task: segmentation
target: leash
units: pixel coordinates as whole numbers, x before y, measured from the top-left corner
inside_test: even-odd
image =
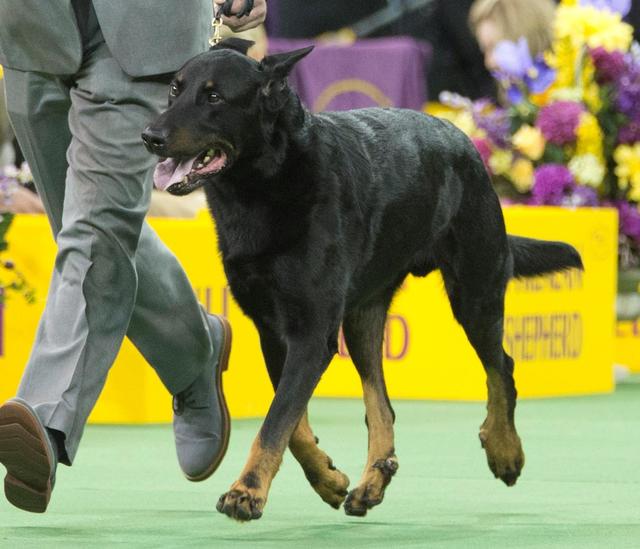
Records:
[[[213,30],[213,34],[209,39],[209,45],[214,46],[218,44],[222,39],[221,33],[222,19],[223,6],[213,3],[213,12],[214,16],[211,25]]]

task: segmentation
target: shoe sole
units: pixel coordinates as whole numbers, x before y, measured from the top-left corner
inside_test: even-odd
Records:
[[[54,462],[46,431],[32,409],[26,404],[12,399],[0,407],[0,460],[8,470],[4,481],[5,495],[10,503],[23,510],[36,513],[44,513],[50,500],[52,489],[51,476]]]
[[[216,471],[223,459],[227,451],[230,437],[230,416],[223,389],[222,380],[222,373],[228,370],[232,339],[232,331],[231,326],[225,317],[218,316],[223,328],[222,350],[216,372],[216,387],[218,394],[218,398],[222,408],[223,426],[224,424],[222,445],[218,454],[211,464],[208,469],[198,476],[184,475],[187,479],[193,482],[198,482],[206,480]]]

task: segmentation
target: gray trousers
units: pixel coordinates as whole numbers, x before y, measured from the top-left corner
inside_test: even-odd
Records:
[[[123,72],[109,52],[98,28],[86,45],[83,63],[77,74],[67,77],[5,69],[7,107],[17,138],[30,165],[57,242],[58,250],[45,308],[18,395],[33,406],[46,427],[64,432],[66,455],[60,461],[72,464],[87,419],[100,393],[125,335],[135,344],[171,393],[176,394],[191,385],[213,353],[213,344],[206,317],[179,263],[144,220],[152,191],[151,172],[155,161],[144,148],[139,134],[159,112],[167,97],[167,85],[155,79],[133,79]]]

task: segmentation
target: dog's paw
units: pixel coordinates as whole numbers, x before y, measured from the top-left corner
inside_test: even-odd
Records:
[[[330,464],[328,468],[324,469],[320,475],[307,472],[305,473],[312,487],[321,498],[325,502],[334,508],[338,510],[348,494],[347,490],[350,482],[348,477]]]
[[[514,486],[519,476],[525,463],[525,456],[522,448],[520,439],[515,431],[506,431],[500,432],[492,431],[482,428],[480,431],[479,436],[482,446],[486,452],[488,465],[495,477],[500,479],[508,486]]]
[[[359,486],[349,493],[344,503],[345,514],[353,516],[365,516],[368,510],[381,503],[384,497],[384,493],[387,486],[398,469],[398,462],[396,456],[391,456],[385,459],[381,459],[376,461],[365,474]]]
[[[251,489],[245,488],[234,488],[220,497],[216,507],[219,512],[225,514],[229,517],[238,521],[244,522],[261,518],[265,500],[253,494]]]

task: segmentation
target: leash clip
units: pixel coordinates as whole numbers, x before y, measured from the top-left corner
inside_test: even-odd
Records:
[[[211,23],[213,33],[208,42],[210,46],[214,46],[218,44],[222,39],[221,33],[222,19],[222,7],[214,4],[214,17]]]

